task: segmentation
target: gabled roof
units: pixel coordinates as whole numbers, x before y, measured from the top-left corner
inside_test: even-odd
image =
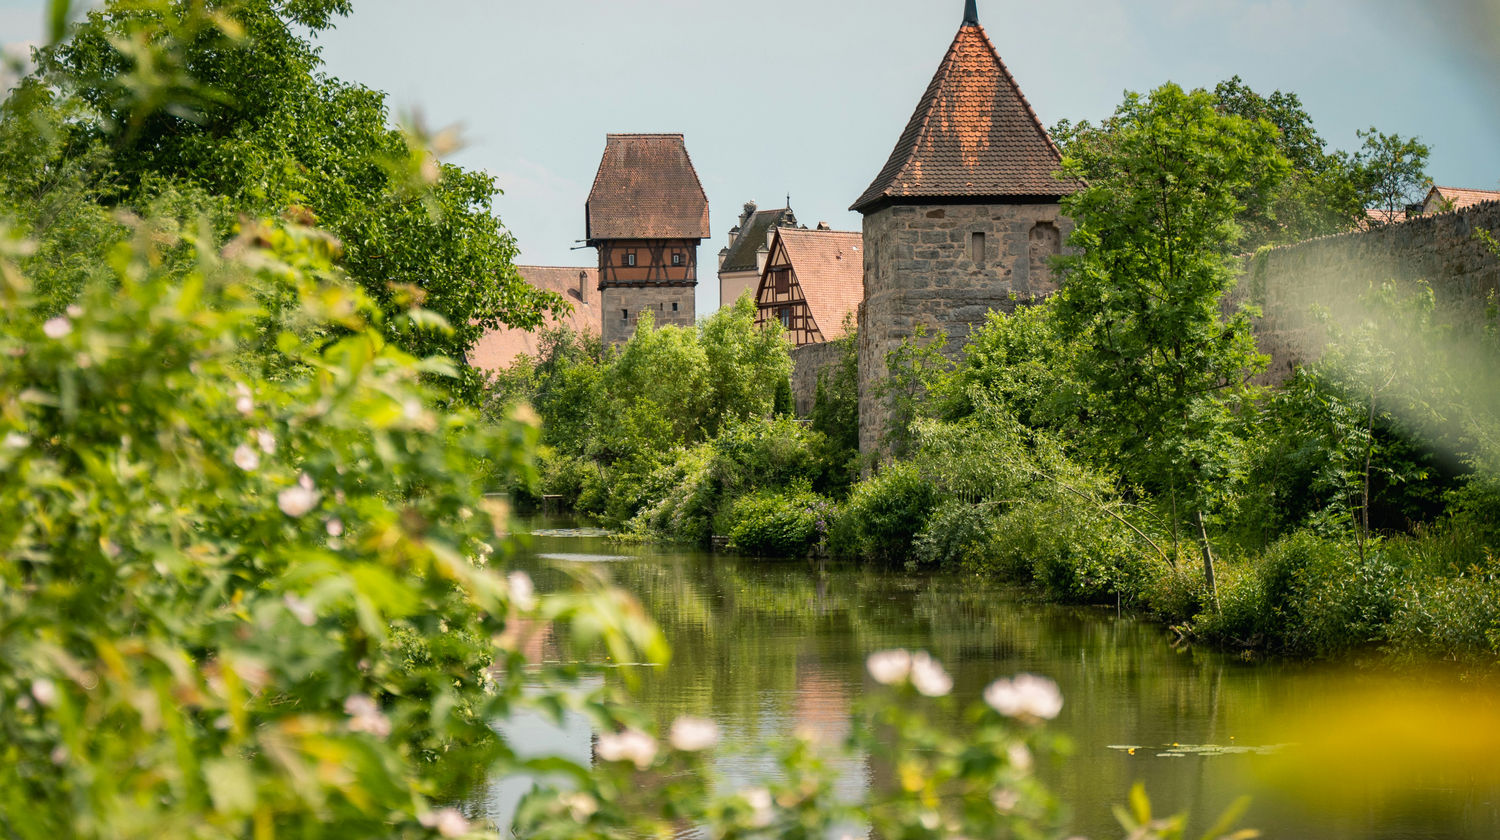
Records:
[[[1430,203],[1435,194],[1446,203],[1451,204],[1451,209],[1456,210],[1463,209],[1481,203],[1500,200],[1500,191],[1434,186],[1428,195],[1426,203]]]
[[[1060,153],[978,22],[972,2],[966,10],[965,20],[884,168],[850,209],[868,213],[888,203],[925,198],[1039,198],[1067,196],[1081,187],[1079,182],[1055,178],[1061,167]]]
[[[586,207],[587,240],[591,242],[610,239],[652,239],[673,238],[706,239],[710,237],[708,201],[689,156],[682,134],[610,134]]]
[[[470,365],[477,369],[492,372],[508,368],[519,354],[536,355],[541,334],[546,330],[566,325],[576,332],[599,335],[602,328],[598,268],[517,266],[518,271],[526,282],[536,288],[557,293],[572,306],[572,313],[562,318],[549,319],[544,325],[532,331],[512,328],[502,328],[491,331],[482,336],[471,350],[468,357]]]
[[[795,217],[789,208],[755,212],[739,234],[719,270],[721,273],[757,270],[759,266],[756,256],[757,251],[767,244],[767,233],[772,225],[790,224],[795,225]]]
[[[843,337],[845,316],[858,308],[863,299],[863,242],[861,233],[783,228],[777,231],[777,240],[783,248],[813,319],[826,341]]]

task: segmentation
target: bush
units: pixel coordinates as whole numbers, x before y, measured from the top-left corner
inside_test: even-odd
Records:
[[[720,504],[720,494],[711,470],[713,455],[711,446],[704,445],[681,451],[676,459],[652,474],[645,494],[655,499],[625,525],[629,532],[644,536],[653,536],[705,546],[710,543],[713,532],[713,521]]]
[[[1266,620],[1264,624],[1268,647],[1291,655],[1325,657],[1382,642],[1394,607],[1393,591],[1397,583],[1397,572],[1380,549],[1373,546],[1362,562],[1352,538],[1331,539],[1300,530],[1277,542],[1261,558],[1257,571],[1263,588]]]
[[[956,569],[998,571],[1002,577],[1015,579],[1014,569],[996,569],[994,545],[998,537],[999,528],[995,505],[986,503],[974,504],[951,498],[942,502],[934,511],[913,544],[913,559],[908,565],[922,565]]]
[[[827,533],[829,521],[835,513],[832,501],[805,489],[796,489],[784,492],[774,491],[759,492],[737,499],[728,510],[725,519],[730,548],[755,555],[789,557],[802,556],[820,545]]]
[[[1425,658],[1455,659],[1476,664],[1493,665],[1500,661],[1500,563],[1491,558],[1486,565],[1454,577],[1422,577],[1401,588],[1388,634],[1390,648],[1397,656],[1408,659]]]
[[[913,557],[913,544],[938,502],[937,493],[932,483],[912,463],[890,463],[877,475],[856,485],[847,502],[840,510],[830,534],[830,549],[839,556],[889,564],[902,563]]]

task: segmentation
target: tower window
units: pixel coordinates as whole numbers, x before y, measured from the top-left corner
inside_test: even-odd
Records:
[[[672,305],[672,311],[678,311],[679,305],[677,302],[673,302]]]
[[[672,257],[672,266],[681,266],[683,263],[683,255],[679,252],[673,252]]]
[[[628,309],[622,309],[622,321],[628,321],[629,318]]]
[[[636,266],[636,255],[635,251],[627,251],[624,260],[624,265],[628,267],[632,267]]]
[[[781,307],[779,310],[779,318],[784,329],[791,329],[791,324],[792,316],[790,307]]]
[[[970,257],[972,262],[978,267],[983,267],[985,263],[985,232],[974,232],[971,234],[970,251]]]

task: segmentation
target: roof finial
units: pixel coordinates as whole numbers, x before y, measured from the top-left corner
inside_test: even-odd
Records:
[[[966,4],[964,21],[962,22],[966,25],[978,25],[979,21],[977,7],[977,0],[967,0]]]

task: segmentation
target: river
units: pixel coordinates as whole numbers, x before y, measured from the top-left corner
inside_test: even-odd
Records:
[[[675,548],[620,546],[597,536],[533,536],[513,564],[531,572],[543,589],[562,580],[559,563],[605,564],[615,583],[636,595],[670,639],[674,659],[666,669],[641,668],[636,698],[663,726],[682,713],[713,718],[725,735],[715,769],[729,784],[748,785],[772,769],[761,750],[802,727],[836,736],[846,731],[850,703],[870,689],[863,662],[872,651],[898,647],[929,650],[953,673],[957,699],[970,703],[994,678],[1028,671],[1056,679],[1066,699],[1055,729],[1071,739],[1074,754],[1039,771],[1071,810],[1073,832],[1098,840],[1121,836],[1110,807],[1124,801],[1133,782],[1143,781],[1158,811],[1192,810],[1201,828],[1244,793],[1254,801],[1244,822],[1272,838],[1423,840],[1500,838],[1500,703],[1495,692],[1439,668],[1395,674],[1390,669],[1255,663],[1177,643],[1170,631],[1107,608],[1062,607],[1035,603],[1017,591],[968,577],[909,574],[715,555]],[[586,760],[592,735],[578,723],[555,731],[526,722],[507,727],[514,735]],[[502,822],[527,782],[499,779],[475,805]],[[863,756],[842,765],[844,791],[858,791],[879,771]],[[572,523],[536,521],[528,529],[564,527]]]

